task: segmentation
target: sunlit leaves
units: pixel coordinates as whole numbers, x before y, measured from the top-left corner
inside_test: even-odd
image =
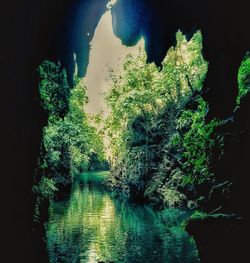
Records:
[[[135,120],[137,116],[144,116],[147,120],[148,129],[154,126],[155,115],[159,113],[168,105],[180,105],[185,103],[194,90],[200,90],[207,70],[207,64],[201,55],[202,43],[201,33],[197,32],[190,41],[187,41],[184,35],[180,31],[176,33],[177,42],[177,46],[170,48],[163,62],[163,68],[161,72],[154,64],[146,64],[146,55],[141,48],[136,56],[128,55],[123,63],[123,72],[115,72],[111,68],[108,80],[110,84],[110,88],[105,96],[106,102],[110,109],[110,115],[105,119],[104,132],[107,143],[106,147],[109,153],[109,158],[116,160],[118,155],[120,158],[127,153],[127,143],[130,136],[129,126]],[[147,113],[151,113],[150,117],[146,117]],[[167,113],[175,114],[173,110]]]
[[[86,92],[86,88],[84,84],[80,79],[76,79],[74,88],[70,91],[66,78],[65,72],[61,70],[59,65],[49,61],[45,61],[39,66],[40,84],[40,95],[43,108],[48,112],[49,118],[48,125],[44,128],[43,137],[43,151],[41,154],[40,168],[43,170],[44,178],[49,178],[54,181],[56,185],[66,185],[71,183],[74,175],[78,173],[82,168],[87,168],[89,157],[93,153],[94,138],[97,136],[94,129],[89,124],[88,119],[84,111],[87,100]]]

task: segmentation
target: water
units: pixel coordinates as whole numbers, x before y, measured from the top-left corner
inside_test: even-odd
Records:
[[[70,198],[67,200],[53,202],[50,207],[50,217],[47,227],[47,245],[50,261],[52,263],[67,263],[126,262],[130,263],[137,262],[149,262],[184,263],[188,262],[193,263],[199,262],[197,256],[197,252],[194,244],[186,232],[184,232],[181,226],[183,219],[187,216],[185,212],[175,209],[167,209],[158,213],[146,206],[134,205],[128,202],[115,198],[101,186],[101,182],[108,173],[102,172],[91,172],[81,174],[75,183]]]

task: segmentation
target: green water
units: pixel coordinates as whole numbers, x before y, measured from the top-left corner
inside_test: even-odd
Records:
[[[175,209],[167,209],[158,213],[146,206],[134,205],[130,203],[116,199],[102,187],[101,182],[108,173],[102,172],[92,172],[81,174],[75,183],[69,200],[59,201],[54,201],[50,207],[50,217],[47,227],[47,245],[50,261],[52,263],[78,263],[86,262],[90,263],[99,262],[164,262],[175,263],[198,262],[196,249],[186,232],[183,231],[180,225],[184,218],[187,216],[185,212]]]

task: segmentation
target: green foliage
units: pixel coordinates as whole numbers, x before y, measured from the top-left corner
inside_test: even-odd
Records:
[[[54,180],[46,177],[44,175],[40,181],[37,188],[36,189],[40,194],[41,192],[42,197],[46,199],[51,199],[53,196],[55,191],[59,190],[56,188]]]
[[[197,210],[195,210],[195,211],[190,218],[192,219],[199,218],[204,218],[208,215],[207,214],[201,211]]]
[[[49,174],[55,179],[56,183],[65,185],[72,182],[73,176],[75,174],[82,168],[80,167],[86,166],[88,161],[88,143],[86,140],[86,135],[87,131],[82,124],[72,122],[69,116],[66,116],[64,120],[59,120],[47,126],[44,130],[44,147],[46,153],[44,157],[45,166],[48,170]]]
[[[33,186],[33,192],[36,197],[34,216],[34,222],[39,222],[41,217],[48,208],[49,202],[54,196],[56,192],[62,193],[65,189],[69,189],[73,181],[74,176],[84,169],[88,169],[90,157],[98,150],[98,157],[103,155],[103,149],[101,152],[101,147],[99,135],[95,128],[91,126],[88,118],[84,111],[84,108],[87,101],[86,90],[85,86],[81,80],[75,79],[75,86],[71,91],[67,82],[65,71],[60,69],[61,66],[49,61],[45,61],[39,66],[40,86],[40,97],[42,106],[48,114],[48,123],[43,132],[43,138],[39,161],[39,171],[36,177],[37,184]]]
[[[238,79],[239,91],[237,99],[237,104],[240,104],[240,99],[246,95],[250,90],[250,60],[249,53],[242,62],[240,67],[239,70],[238,75]]]
[[[33,186],[32,190],[36,197],[36,200],[34,210],[33,220],[34,224],[35,222],[40,224],[41,215],[43,208],[41,207],[45,206],[46,207],[51,199],[53,198],[56,191],[58,191],[54,180],[43,175],[39,183],[38,184]]]
[[[85,88],[79,80],[76,86],[71,93],[68,113],[62,118],[54,118],[54,115],[50,115],[48,126],[44,128],[44,134],[43,141],[45,153],[44,154],[44,160],[43,165],[46,169],[47,174],[54,179],[56,185],[66,185],[72,182],[74,174],[78,173],[81,167],[87,166],[89,150],[89,144],[87,137],[88,128],[86,126],[84,112],[84,105],[86,101]]]
[[[66,74],[65,70],[61,70],[59,65],[49,61],[44,61],[39,67],[38,71],[40,78],[40,88],[39,86],[41,104],[45,111],[47,111],[50,117],[63,117],[67,113],[68,109],[69,100],[70,94],[70,89],[66,79]]]
[[[207,64],[202,57],[201,52],[202,45],[201,44],[202,39],[199,31],[188,43],[180,31],[177,34],[177,46],[170,49],[163,63],[163,68],[161,72],[154,64],[146,64],[146,54],[140,49],[138,55],[134,57],[130,54],[125,60],[122,73],[116,74],[111,68],[109,78],[110,88],[105,97],[107,105],[110,107],[110,113],[104,124],[104,136],[106,139],[106,147],[108,154],[108,158],[112,166],[115,166],[116,161],[126,155],[129,137],[133,136],[130,127],[133,123],[135,127],[136,118],[140,116],[145,120],[142,128],[146,135],[149,131],[149,127],[158,125],[155,121],[155,116],[167,107],[166,113],[168,117],[173,119],[177,108],[186,103],[193,90],[200,90],[202,81],[204,80],[207,69]],[[140,136],[143,134],[136,133]],[[173,128],[171,124],[169,128]]]
[[[87,101],[86,91],[86,87],[80,79],[76,79],[74,88],[70,91],[66,78],[65,72],[60,70],[60,66],[50,61],[44,61],[39,68],[39,72],[41,81],[40,88],[40,92],[42,105],[49,115],[48,125],[44,128],[43,135],[43,144],[40,162],[40,168],[43,175],[41,180],[42,184],[45,177],[54,182],[56,187],[60,189],[71,185],[74,176],[84,169],[88,169],[89,161],[90,156],[96,151],[101,152],[100,146],[96,146],[100,141],[99,136],[95,128],[91,126],[87,116],[85,113],[84,108]],[[45,191],[41,194],[47,195],[46,188],[40,188]],[[52,191],[55,190],[52,186]]]
[[[144,198],[158,206],[166,205],[170,207],[187,205],[188,201],[185,195],[181,192],[180,187],[183,183],[184,178],[193,178],[191,170],[195,168],[197,180],[202,180],[203,176],[208,176],[208,170],[207,166],[208,158],[206,151],[209,147],[209,140],[214,124],[206,126],[204,120],[206,109],[205,103],[195,97],[193,92],[197,94],[201,90],[208,66],[201,55],[202,43],[202,37],[200,31],[195,34],[189,43],[180,31],[176,33],[177,46],[170,48],[163,62],[163,67],[161,71],[153,64],[146,64],[146,56],[140,49],[137,56],[128,55],[124,63],[123,72],[118,74],[111,70],[109,78],[110,88],[106,95],[106,101],[110,109],[110,114],[104,121],[103,128],[107,157],[111,165],[111,173],[106,183],[113,189],[117,189],[127,195],[133,195],[139,198]],[[185,111],[185,107],[189,102],[199,106],[197,111]],[[181,164],[185,157],[185,164]],[[195,142],[191,141],[193,136]]]
[[[200,98],[198,101],[198,108],[196,111],[188,110],[184,111],[180,117],[177,122],[179,126],[183,126],[183,123],[189,123],[189,127],[188,131],[184,133],[181,143],[181,145],[183,148],[183,157],[185,158],[185,162],[183,162],[183,168],[186,172],[186,176],[182,179],[184,183],[200,183],[212,176],[209,165],[210,163],[210,153],[215,142],[211,135],[215,127],[220,123],[218,120],[214,120],[206,124],[205,121],[205,117],[207,110],[207,106],[205,102]]]

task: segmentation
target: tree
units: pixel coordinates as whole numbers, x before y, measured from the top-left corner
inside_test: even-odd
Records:
[[[202,37],[200,32],[195,33],[191,40],[187,41],[185,37],[180,31],[176,33],[177,46],[170,48],[163,62],[163,67],[161,71],[153,64],[146,64],[146,54],[139,48],[137,56],[128,55],[124,63],[123,72],[116,74],[111,68],[109,78],[110,88],[106,94],[106,102],[110,109],[110,115],[104,120],[103,129],[103,134],[105,142],[107,157],[111,166],[111,174],[106,183],[113,189],[119,188],[125,195],[133,196],[138,200],[144,198],[158,205],[165,204],[169,206],[181,205],[187,201],[179,189],[182,185],[185,178],[191,175],[191,171],[182,162],[190,163],[191,167],[196,169],[201,178],[205,175],[200,172],[206,169],[206,176],[208,172],[207,163],[209,158],[206,152],[208,139],[214,126],[206,126],[204,119],[206,111],[206,104],[203,100],[201,104],[198,95],[202,87],[202,83],[205,78],[208,65],[204,60],[201,53],[202,45]],[[183,130],[179,132],[177,123],[182,119],[186,124]],[[190,106],[195,109],[190,111],[189,119],[185,118],[183,112]],[[202,147],[195,157],[195,151],[199,146]],[[190,140],[197,137],[198,142]],[[202,133],[199,138],[196,132]],[[199,153],[205,155],[200,157]]]
[[[52,183],[46,185],[56,186],[50,188],[53,193],[56,187],[59,191],[71,186],[74,176],[79,173],[82,169],[87,169],[90,155],[92,154],[91,142],[93,130],[89,125],[87,116],[83,110],[87,101],[86,87],[80,79],[75,80],[76,85],[71,91],[67,83],[65,71],[60,69],[61,66],[49,61],[45,61],[39,66],[40,82],[40,89],[41,103],[43,107],[49,114],[48,125],[44,128],[42,150],[40,160],[40,168],[42,176],[40,182],[44,182],[44,177]]]
[[[40,99],[43,109],[48,113],[49,117],[57,118],[61,118],[67,114],[68,110],[70,94],[70,88],[67,82],[65,70],[61,70],[61,66],[49,61],[44,61],[39,67],[40,84],[39,88],[40,94]]]
[[[125,153],[126,156],[128,132],[129,128],[138,116],[144,116],[145,121],[144,126],[148,131],[150,126],[158,125],[154,122],[155,115],[166,109],[166,104],[168,111],[164,114],[174,115],[179,106],[185,104],[192,94],[192,90],[200,90],[202,81],[204,80],[207,69],[207,64],[201,56],[202,43],[201,33],[198,31],[188,43],[181,32],[177,32],[176,36],[177,40],[177,46],[170,48],[166,57],[163,62],[163,68],[161,72],[154,64],[146,64],[146,55],[140,48],[137,56],[128,55],[124,63],[122,73],[116,74],[111,68],[108,80],[110,84],[110,88],[105,97],[106,102],[110,109],[110,114],[106,120],[104,126],[105,140],[107,143],[108,158],[113,167],[117,159],[121,159]]]

